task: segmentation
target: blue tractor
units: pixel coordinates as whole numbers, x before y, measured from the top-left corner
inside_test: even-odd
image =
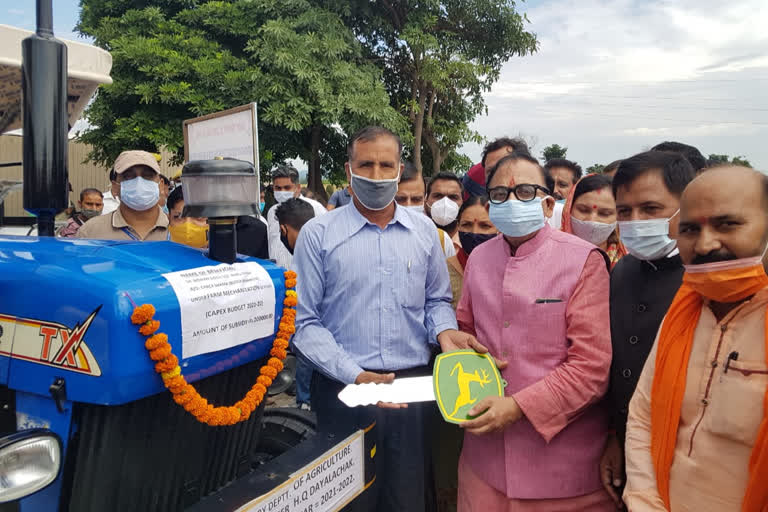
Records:
[[[197,510],[312,511],[337,510],[360,494],[374,478],[372,437],[361,431],[311,433],[311,426],[289,412],[274,414],[265,428],[263,403],[247,420],[231,426],[209,426],[201,423],[171,399],[130,317],[135,304],[152,304],[185,376],[210,403],[233,405],[253,386],[268,356],[281,315],[286,292],[284,270],[272,263],[236,255],[225,204],[211,235],[211,249],[205,252],[168,242],[127,242],[54,239],[54,215],[67,207],[66,134],[89,98],[73,98],[72,79],[67,90],[67,47],[52,35],[51,0],[38,0],[38,31],[22,42],[23,123],[18,109],[0,110],[0,132],[22,124],[24,132],[24,208],[36,216],[40,237],[0,235],[0,511],[158,511]],[[269,297],[253,295],[254,300],[269,299],[258,320],[270,327],[256,338],[234,343],[222,333],[208,349],[187,353],[189,310],[183,311],[184,299],[167,276],[232,265],[257,264],[268,283]],[[197,162],[198,173],[210,167],[238,165],[227,161],[216,163]],[[281,441],[270,437],[271,448],[263,449],[271,430],[290,434]],[[238,170],[253,177],[254,169],[248,164]]]

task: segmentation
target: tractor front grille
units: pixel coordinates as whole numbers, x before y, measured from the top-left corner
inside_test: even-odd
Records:
[[[250,471],[255,463],[255,451],[258,444],[263,405],[256,410],[247,421],[233,426],[213,427],[201,424],[172,400],[170,393],[163,393],[121,406],[100,406],[79,404],[74,411],[79,430],[73,438],[68,450],[63,488],[61,510],[79,511],[156,511],[169,512],[181,510]],[[256,361],[194,383],[200,394],[216,405],[231,405],[244,396],[256,380],[263,361]]]

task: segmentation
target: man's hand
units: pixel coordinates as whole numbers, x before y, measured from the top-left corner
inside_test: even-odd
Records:
[[[471,334],[460,331],[450,329],[442,332],[436,337],[439,343],[443,352],[449,352],[457,350],[472,349],[479,353],[488,353],[488,349],[483,345]],[[507,362],[494,358],[497,368],[502,369],[506,368]]]
[[[394,373],[383,374],[367,371],[363,371],[356,377],[355,384],[375,383],[376,384],[387,384],[392,383],[395,377]],[[377,406],[382,408],[391,409],[399,409],[408,407],[407,403],[378,402]]]
[[[514,398],[510,397],[503,397],[491,396],[482,400],[469,411],[469,415],[474,416],[480,415],[479,417],[460,424],[460,426],[470,433],[478,435],[497,431],[519,420],[523,417],[523,413]]]
[[[600,463],[600,473],[602,482],[605,489],[610,495],[618,509],[624,509],[624,504],[621,498],[618,494],[617,489],[622,485],[624,476],[624,455],[619,442],[615,434],[611,434],[608,438]]]

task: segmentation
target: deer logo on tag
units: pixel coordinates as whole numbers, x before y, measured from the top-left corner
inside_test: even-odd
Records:
[[[462,350],[439,355],[435,362],[433,373],[434,391],[438,406],[446,422],[459,423],[472,419],[468,414],[472,406],[487,396],[503,396],[503,389],[506,384],[501,378],[492,358],[487,354],[480,354],[470,350]]]

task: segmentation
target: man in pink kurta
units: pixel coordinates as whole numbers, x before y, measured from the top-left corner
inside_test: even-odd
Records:
[[[469,412],[480,417],[462,424],[466,431],[459,469],[459,511],[606,511],[616,509],[601,483],[598,468],[607,435],[606,417],[597,403],[607,389],[611,357],[609,317],[609,277],[605,258],[596,247],[569,234],[552,230],[544,222],[551,214],[555,203],[545,186],[544,172],[534,159],[513,153],[498,163],[488,179],[491,220],[503,234],[475,248],[465,268],[463,293],[456,314],[461,329],[474,334],[500,363],[501,373],[508,384],[503,398],[494,397],[483,400]]]

